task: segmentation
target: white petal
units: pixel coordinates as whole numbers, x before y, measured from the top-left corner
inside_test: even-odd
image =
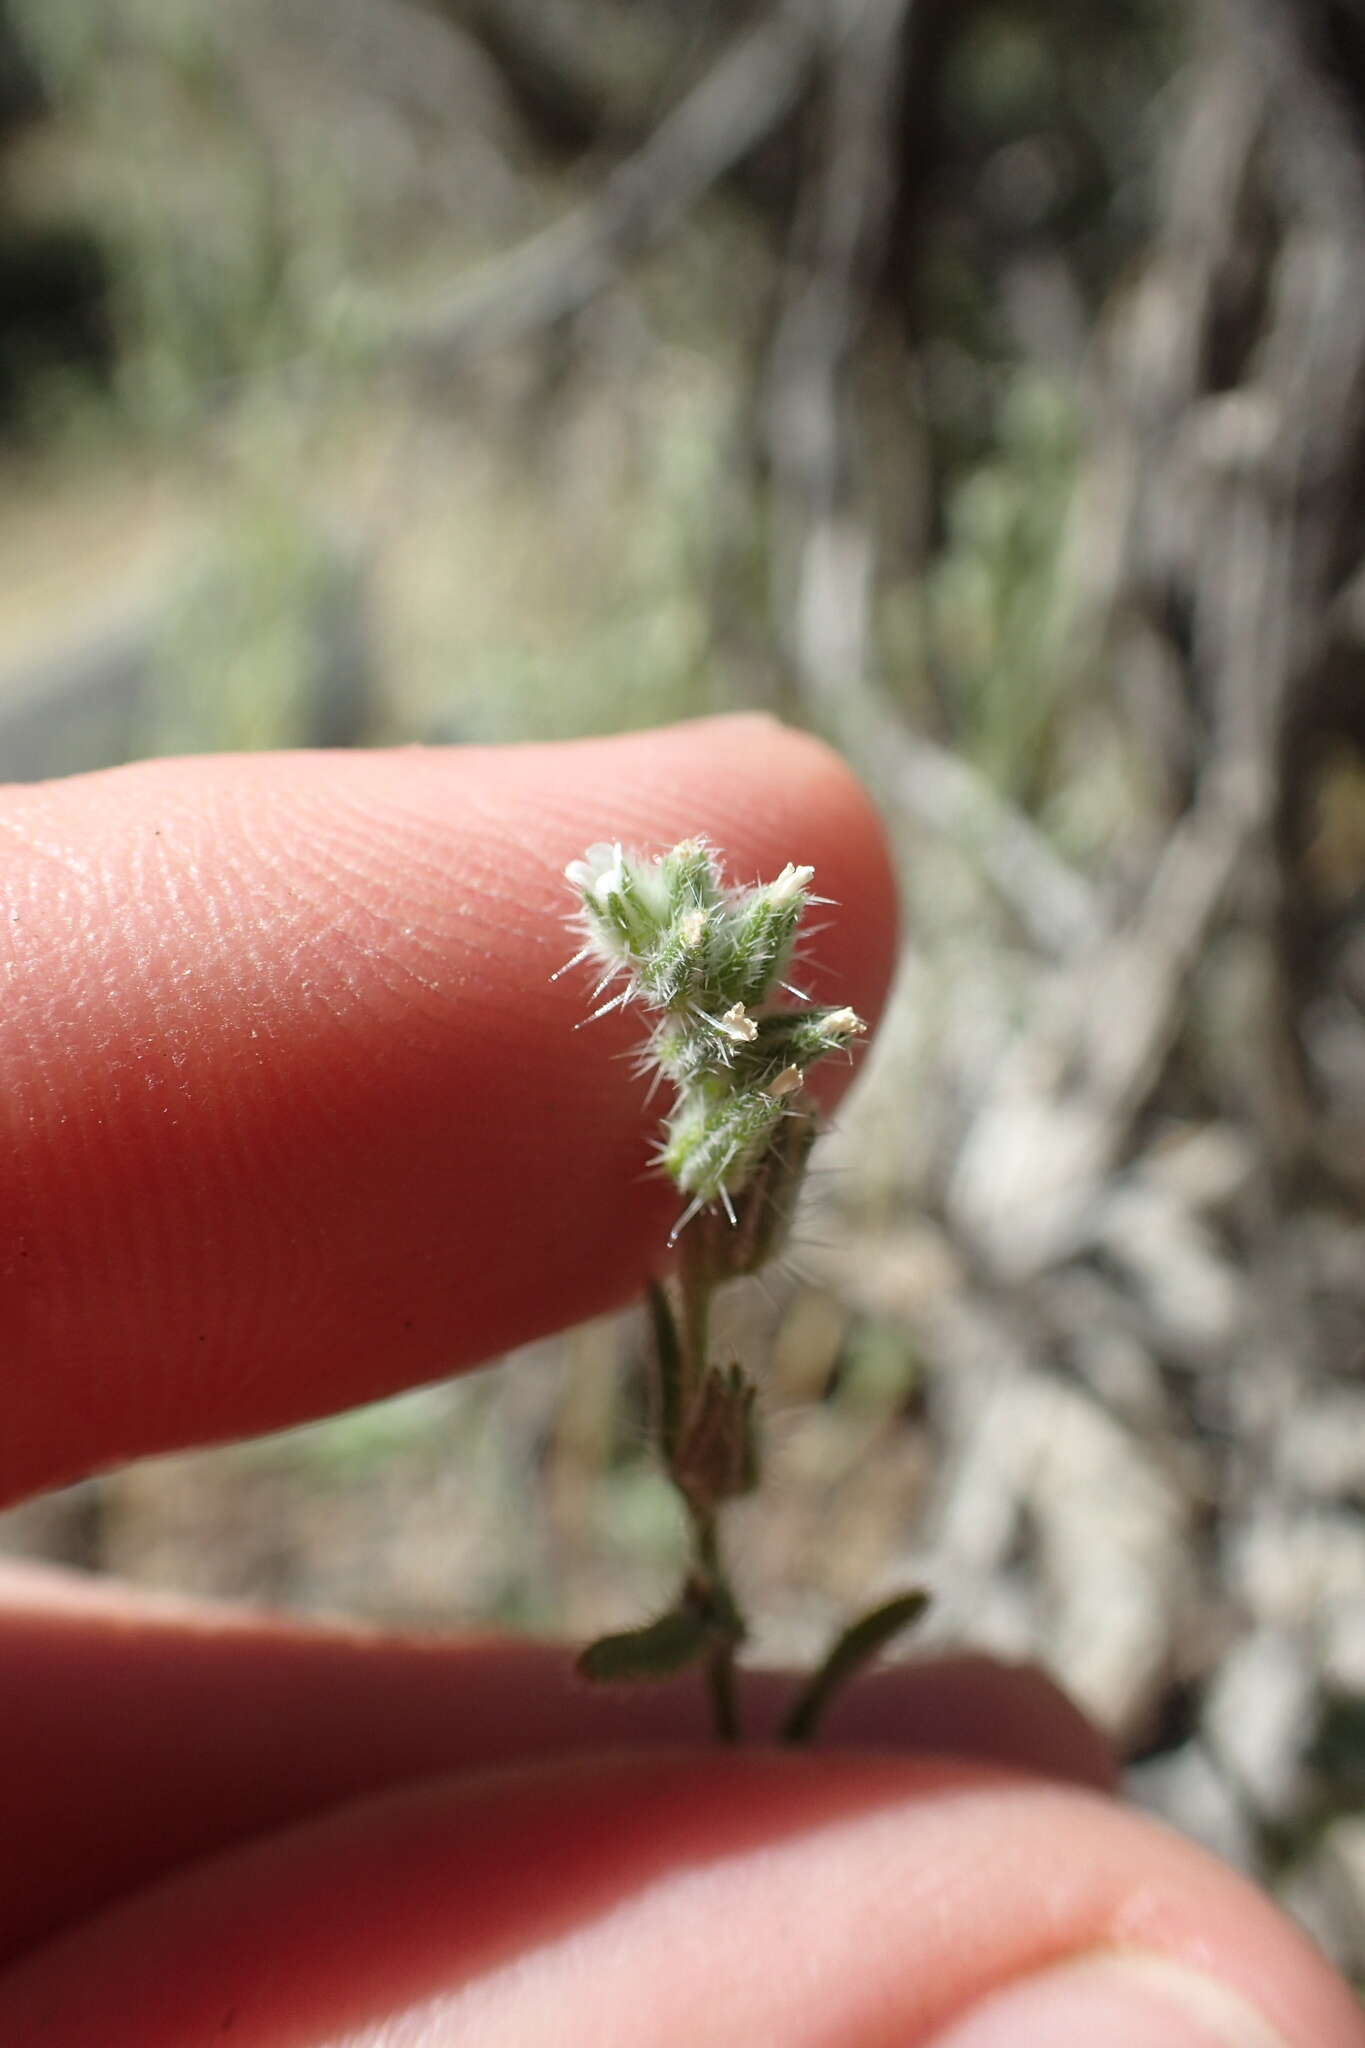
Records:
[[[626,877],[625,861],[619,846],[614,849],[615,863],[605,872],[601,874],[592,886],[591,893],[599,904],[604,906],[612,897],[624,893]]]
[[[750,1043],[757,1037],[757,1025],[747,1014],[744,1004],[740,1002],[733,1005],[718,1021],[718,1028],[735,1043]]]
[[[614,869],[620,870],[622,862],[622,850],[619,843],[613,844],[598,842],[589,847],[585,856],[569,863],[564,870],[565,878],[583,893],[596,895],[602,877]]]
[[[813,879],[814,869],[808,865],[797,866],[789,862],[769,887],[770,899],[781,906],[789,903],[805,891]]]

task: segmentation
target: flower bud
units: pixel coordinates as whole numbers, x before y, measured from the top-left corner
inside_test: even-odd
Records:
[[[726,1368],[708,1367],[689,1416],[685,1419],[673,1460],[673,1475],[691,1502],[705,1509],[752,1491],[759,1481],[754,1409],[757,1388],[737,1363]]]
[[[723,1092],[713,1085],[695,1087],[683,1096],[668,1119],[662,1157],[665,1168],[680,1190],[708,1204],[741,1190],[764,1151],[783,1112],[781,1104],[759,1091]]]

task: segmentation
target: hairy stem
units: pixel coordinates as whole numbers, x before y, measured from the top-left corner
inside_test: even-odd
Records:
[[[716,1502],[700,1498],[679,1469],[677,1456],[688,1422],[701,1398],[706,1378],[712,1280],[685,1248],[679,1278],[680,1313],[676,1315],[667,1293],[656,1283],[651,1285],[649,1299],[655,1346],[661,1445],[668,1472],[684,1503],[693,1542],[689,1584],[714,1622],[714,1640],[706,1658],[706,1678],[715,1735],[723,1743],[739,1742],[742,1732],[736,1673],[736,1647],[745,1632],[723,1555]]]
[[[680,1271],[682,1310],[683,1399],[685,1403],[694,1399],[705,1375],[709,1331],[712,1282],[702,1268],[693,1249],[697,1237],[691,1243],[684,1239]]]
[[[702,1510],[689,1500],[689,1512],[694,1534],[695,1570],[703,1578],[710,1601],[723,1616],[726,1625],[719,1632],[707,1659],[706,1672],[714,1729],[719,1742],[734,1744],[742,1738],[736,1671],[736,1647],[742,1627],[725,1568],[715,1510]]]

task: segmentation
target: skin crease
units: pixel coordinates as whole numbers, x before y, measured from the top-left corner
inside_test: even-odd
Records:
[[[155,2048],[205,2042],[407,2048],[418,2042],[922,2044],[1003,1984],[1085,1952],[1146,1949],[1214,1974],[1297,2048],[1364,2048],[1365,2025],[1347,1991],[1280,1914],[1200,1852],[1104,1799],[1105,1759],[1077,1716],[1039,1679],[972,1660],[887,1671],[841,1709],[820,1755],[678,1749],[702,1734],[697,1702],[684,1686],[643,1697],[576,1691],[547,1647],[417,1641],[222,1614],[15,1567],[0,1572],[0,1957],[0,2041],[8,2048]],[[583,986],[547,978],[567,953],[561,865],[599,837],[655,848],[705,830],[740,880],[808,859],[839,909],[804,982],[875,1017],[889,980],[896,922],[890,866],[867,799],[824,748],[758,719],[566,747],[160,763],[0,795],[0,1218],[0,1324],[6,1348],[0,1499],[153,1450],[254,1432],[445,1372],[630,1297],[655,1261],[672,1205],[641,1173],[651,1122],[616,1055],[634,1036],[626,1019],[578,1032]],[[750,1709],[770,1723],[781,1682],[755,1679]]]

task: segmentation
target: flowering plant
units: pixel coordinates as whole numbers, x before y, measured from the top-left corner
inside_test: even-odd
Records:
[[[804,914],[814,870],[788,863],[772,882],[727,889],[714,853],[702,839],[690,839],[654,860],[627,853],[620,844],[597,844],[564,871],[579,900],[574,920],[583,944],[564,970],[591,961],[598,970],[592,1019],[633,1003],[649,1020],[639,1068],[673,1088],[655,1158],[684,1201],[668,1242],[679,1250],[673,1287],[651,1282],[649,1300],[657,1370],[657,1422],[662,1458],[687,1510],[692,1536],[692,1560],[677,1599],[667,1612],[640,1628],[599,1639],[579,1659],[584,1675],[604,1682],[663,1676],[696,1662],[706,1667],[717,1734],[733,1741],[741,1732],[734,1659],[746,1632],[722,1554],[719,1519],[724,1502],[753,1490],[759,1475],[755,1382],[738,1362],[714,1363],[709,1348],[710,1302],[716,1287],[764,1266],[786,1239],[818,1122],[804,1097],[807,1071],[830,1054],[847,1051],[867,1027],[851,1008],[813,1005],[789,980]],[[792,1741],[809,1737],[835,1688],[921,1610],[924,1596],[914,1592],[885,1604],[847,1629],[796,1698],[784,1731]]]

